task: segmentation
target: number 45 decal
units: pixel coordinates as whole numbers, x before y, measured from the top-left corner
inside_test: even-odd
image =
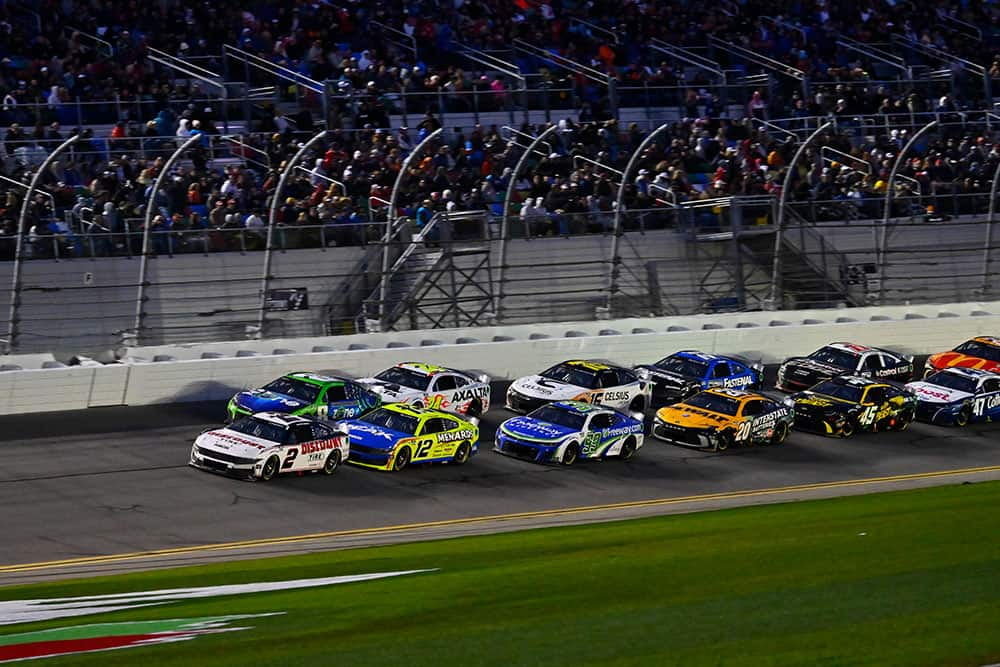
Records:
[[[871,406],[866,408],[859,418],[859,424],[866,426],[870,426],[874,421],[876,416],[877,410],[877,406]]]

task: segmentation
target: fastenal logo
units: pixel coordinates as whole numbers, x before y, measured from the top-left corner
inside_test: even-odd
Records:
[[[79,653],[110,650],[189,640],[204,635],[246,630],[253,626],[233,625],[237,621],[283,614],[285,611],[252,615],[237,615],[149,621],[82,625],[0,636],[0,663]],[[422,569],[273,582],[259,582],[192,588],[167,589],[141,592],[62,598],[0,601],[0,625],[20,624],[158,606],[184,600],[310,588],[366,581],[434,571],[430,569]]]

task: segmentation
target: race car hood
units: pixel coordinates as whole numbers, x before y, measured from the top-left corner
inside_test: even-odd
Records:
[[[1000,363],[977,357],[967,355],[953,351],[949,351],[932,355],[928,358],[927,363],[934,368],[941,369],[951,367],[961,367],[985,370],[995,372],[1000,372]]]
[[[701,378],[684,376],[679,374],[661,369],[654,365],[640,365],[635,369],[643,369],[649,372],[652,379],[667,386],[681,388],[691,385],[701,385]]]
[[[856,404],[851,402],[827,396],[809,391],[802,391],[791,396],[795,403],[796,411],[803,407],[810,408],[818,408],[822,409],[834,407],[852,406]]]
[[[787,372],[798,370],[807,371],[810,375],[819,376],[832,377],[836,375],[840,375],[850,370],[833,365],[821,362],[805,357],[787,359],[783,365]]]
[[[656,417],[663,422],[691,428],[698,428],[721,427],[733,421],[733,417],[691,406],[682,403],[672,406],[662,408],[656,413]]]
[[[225,452],[234,456],[246,458],[256,458],[264,451],[279,444],[277,443],[251,436],[228,429],[218,429],[201,434],[195,441],[195,445],[209,450]]]
[[[384,403],[408,403],[412,401],[423,397],[424,392],[397,384],[384,381],[373,377],[359,379],[358,383],[363,385],[381,395]]]
[[[556,442],[578,432],[570,428],[527,417],[517,417],[506,421],[500,427],[503,432],[514,437],[535,441]]]
[[[410,434],[381,427],[370,423],[358,420],[348,420],[340,422],[340,426],[348,432],[351,445],[357,444],[370,448],[391,451],[400,440],[414,437]]]
[[[553,401],[572,399],[590,390],[576,386],[535,375],[518,379],[511,385],[511,389],[525,396]]]
[[[946,404],[957,402],[973,397],[973,394],[946,387],[944,387],[923,381],[907,383],[906,388],[915,393],[920,402]]]
[[[287,413],[299,410],[308,406],[309,404],[296,398],[262,389],[254,389],[238,393],[234,398],[237,406],[252,413],[263,412],[276,412]]]

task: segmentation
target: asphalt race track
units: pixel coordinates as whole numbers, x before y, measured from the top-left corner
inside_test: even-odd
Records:
[[[152,407],[113,408],[75,412],[0,418],[0,506],[3,515],[0,566],[276,537],[583,506],[1000,465],[1000,425],[990,424],[954,429],[916,423],[903,433],[862,434],[845,441],[794,432],[782,446],[731,450],[720,454],[685,449],[648,438],[633,460],[581,463],[569,468],[543,466],[501,456],[490,449],[497,425],[510,414],[496,406],[482,419],[483,438],[477,455],[465,466],[436,465],[410,468],[396,475],[347,466],[330,478],[317,475],[282,477],[268,483],[241,482],[186,466],[192,441],[199,432],[222,422],[223,404],[184,404]],[[506,384],[494,384],[494,405],[499,407]]]

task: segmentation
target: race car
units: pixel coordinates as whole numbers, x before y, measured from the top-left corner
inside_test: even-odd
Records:
[[[240,392],[231,399],[228,405],[229,420],[259,412],[279,412],[302,416],[315,416],[321,419],[339,420],[360,416],[378,407],[382,401],[378,395],[352,380],[303,372],[294,372],[281,377],[260,388]]]
[[[362,378],[357,381],[382,397],[383,403],[403,403],[447,411],[476,419],[488,411],[490,403],[490,378],[484,374],[477,376],[447,368],[420,363],[408,362],[398,364],[370,378]]]
[[[527,416],[515,417],[502,423],[497,431],[494,450],[499,453],[541,463],[559,463],[570,466],[580,459],[601,459],[617,457],[628,461],[643,444],[643,421],[640,415],[630,417],[611,409],[575,401],[561,401],[541,406]]]
[[[594,361],[570,360],[555,365],[539,374],[516,379],[510,386],[506,395],[506,408],[514,412],[527,414],[548,403],[571,400],[609,407],[627,412],[642,412],[649,404],[651,384],[638,378],[632,370]]]
[[[791,408],[763,395],[743,390],[712,388],[689,397],[683,402],[662,408],[656,412],[651,433],[655,438],[675,444],[717,451],[723,451],[734,445],[781,444],[787,436],[792,425],[794,414]]]
[[[718,387],[744,389],[759,389],[762,382],[763,366],[738,357],[709,354],[694,350],[678,352],[652,364],[645,364],[633,368],[638,377],[652,383],[652,403],[659,405],[677,402],[710,387]]]
[[[918,401],[916,419],[934,424],[964,426],[971,422],[990,422],[1000,420],[1000,375],[983,370],[960,367],[951,367],[933,373],[924,380],[906,384],[907,388],[915,393]]]
[[[273,412],[266,412],[243,417],[224,428],[206,431],[197,437],[191,450],[189,464],[201,469],[245,479],[267,481],[281,473],[314,471],[332,475],[350,453],[349,437],[345,431],[332,425],[312,419]]]
[[[1000,374],[1000,338],[988,336],[981,336],[969,340],[957,346],[953,350],[932,355],[926,360],[924,377],[936,371],[950,367],[960,367],[980,369]]]
[[[785,360],[778,369],[776,389],[789,392],[807,389],[824,380],[841,375],[850,375],[885,380],[907,381],[911,379],[913,370],[913,358],[882,349],[851,343],[838,342],[827,345],[817,350],[806,357],[794,357]]]
[[[797,430],[806,430],[826,435],[847,438],[859,431],[905,430],[915,417],[918,399],[914,393],[900,385],[877,381],[857,376],[839,376],[822,382],[806,391],[796,393],[784,399],[784,404],[794,410],[794,425]]]
[[[340,422],[350,435],[351,443],[350,463],[379,470],[400,471],[412,463],[449,462],[462,465],[478,450],[479,429],[477,425],[451,413],[403,404],[388,404],[358,419]]]

